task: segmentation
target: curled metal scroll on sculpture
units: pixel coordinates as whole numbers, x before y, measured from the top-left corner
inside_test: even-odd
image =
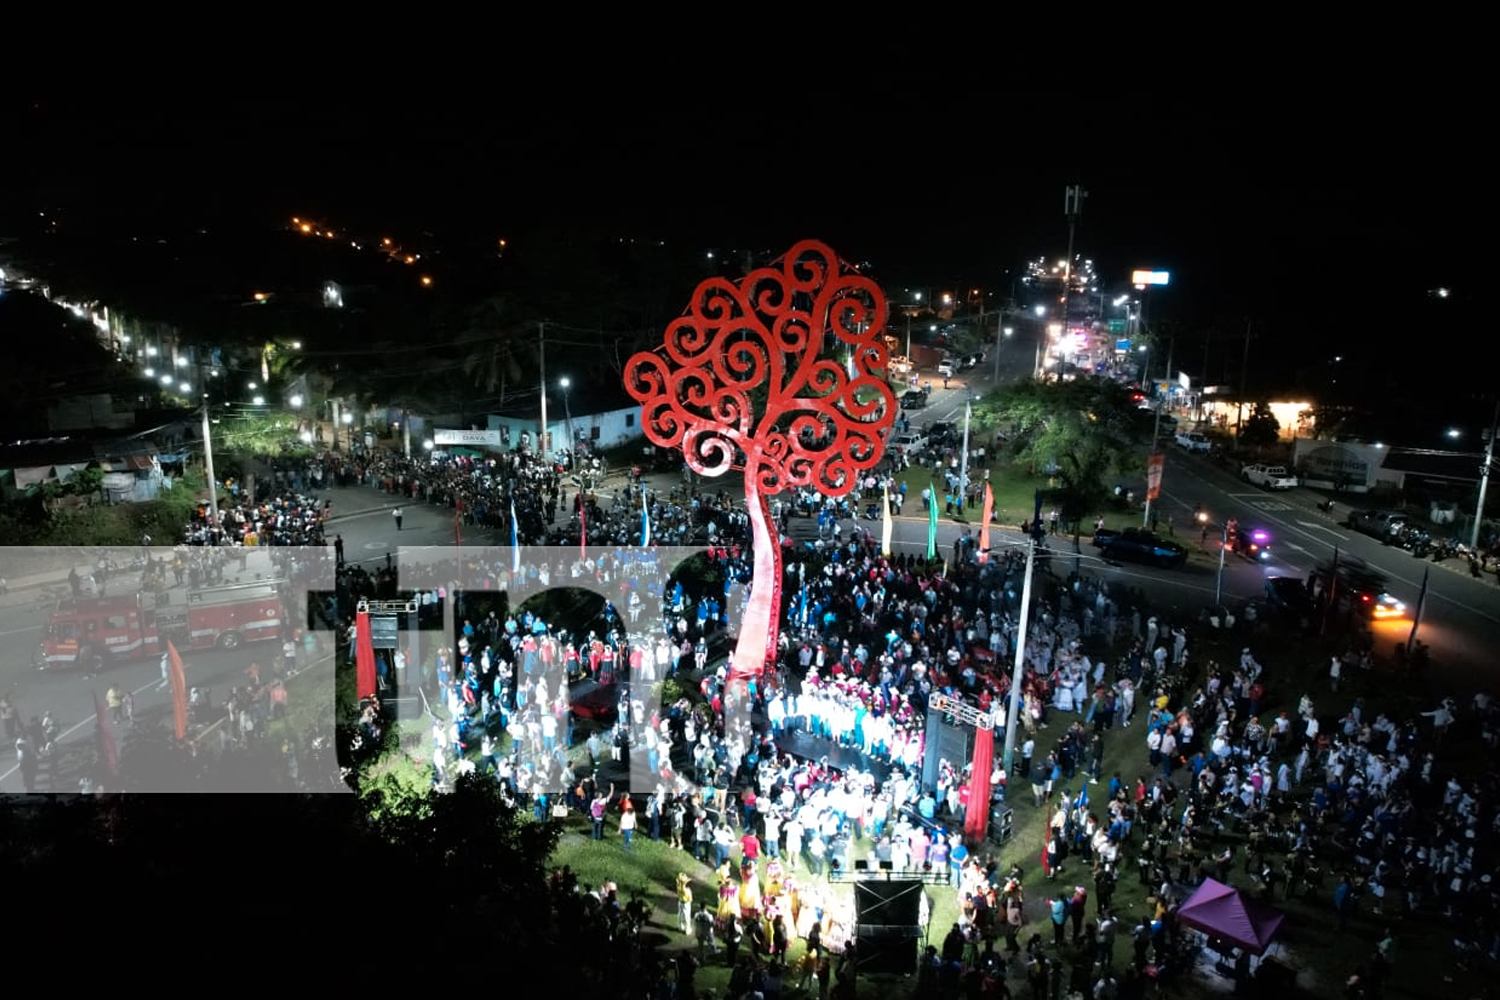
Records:
[[[804,240],[767,267],[755,269],[738,282],[711,277],[698,286],[684,315],[668,326],[661,348],[633,356],[626,366],[625,388],[642,406],[642,430],[654,446],[679,448],[693,472],[712,477],[741,468],[752,536],[753,582],[731,668],[737,678],[759,675],[775,660],[781,600],[781,548],[772,534],[769,497],[787,489],[809,487],[834,498],[848,494],[881,459],[896,416],[895,396],[886,380],[885,297],[877,285],[843,262],[823,243]],[[824,356],[826,348],[845,357]]]

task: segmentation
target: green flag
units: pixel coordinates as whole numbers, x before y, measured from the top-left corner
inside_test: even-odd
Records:
[[[927,550],[927,556],[929,560],[935,558],[937,553],[937,539],[938,517],[936,505],[939,494],[934,483],[931,483],[931,497],[928,507],[929,516]]]

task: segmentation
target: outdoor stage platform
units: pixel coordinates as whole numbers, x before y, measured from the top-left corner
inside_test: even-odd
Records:
[[[801,732],[784,733],[775,741],[779,752],[800,760],[820,764],[842,772],[855,768],[871,774],[882,785],[890,778],[891,766],[882,761],[865,757],[860,750],[839,745],[831,740]],[[607,788],[611,783],[620,791],[630,786],[629,766],[624,760],[614,761],[607,758],[597,764],[597,781]],[[677,744],[672,751],[673,768],[680,774],[690,774],[693,766],[691,747]],[[645,750],[635,750],[638,757],[638,773],[645,774]],[[651,788],[631,788],[636,795],[649,794]],[[731,791],[739,791],[745,786],[743,781],[729,787]]]

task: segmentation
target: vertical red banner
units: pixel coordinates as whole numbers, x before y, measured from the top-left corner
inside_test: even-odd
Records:
[[[375,696],[377,689],[377,676],[369,613],[358,613],[356,620],[356,638],[357,698],[363,699]]]
[[[1147,500],[1153,501],[1159,498],[1164,465],[1164,453],[1155,452],[1148,455],[1147,466]]]
[[[991,791],[991,777],[993,766],[993,731],[989,728],[976,728],[969,798],[964,824],[965,839],[972,844],[983,840],[987,832]]]

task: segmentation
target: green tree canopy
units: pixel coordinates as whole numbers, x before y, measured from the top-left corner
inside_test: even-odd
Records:
[[[1252,410],[1240,430],[1239,438],[1242,445],[1259,448],[1272,446],[1278,441],[1281,427],[1278,419],[1271,410],[1269,402],[1261,401],[1255,403]]]
[[[992,392],[974,410],[982,425],[1007,433],[1012,458],[1040,470],[1053,470],[1060,484],[1058,498],[1063,516],[1074,523],[1094,512],[1106,502],[1118,477],[1140,473],[1139,431],[1129,390],[1112,380],[1089,378],[1058,382],[1023,381]]]

